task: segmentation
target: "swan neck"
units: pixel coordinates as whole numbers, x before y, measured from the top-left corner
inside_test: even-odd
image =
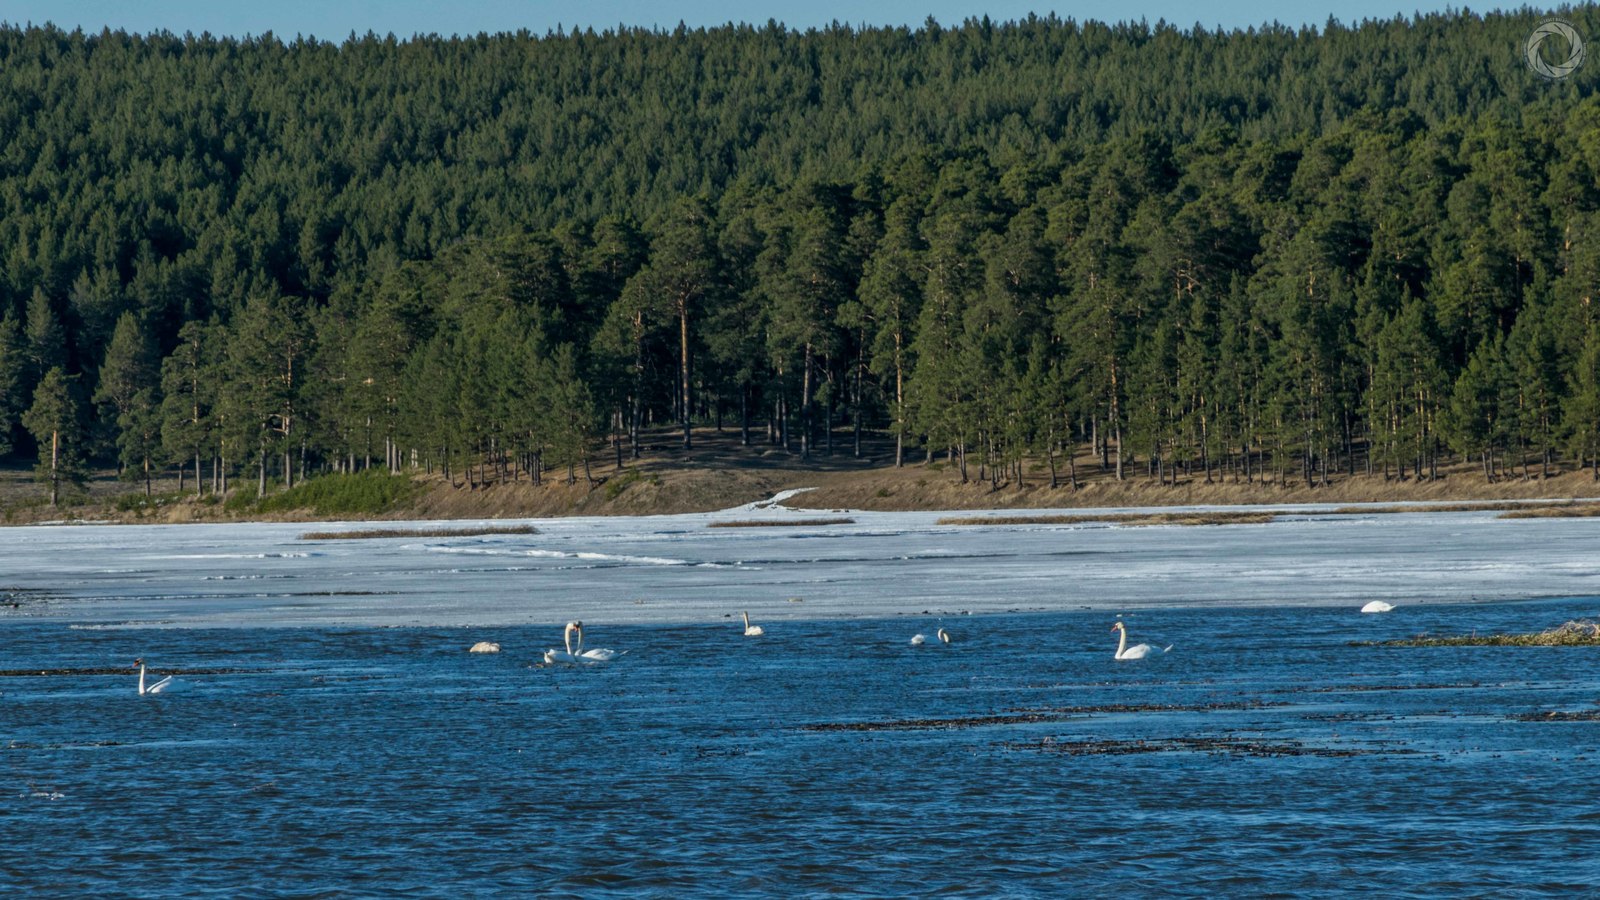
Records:
[[[146,669],[145,665],[141,663],[140,667],[140,671],[138,691],[140,695],[146,694]]]
[[[743,620],[746,630],[748,630],[750,626],[748,614],[747,612],[743,612],[742,615]]]
[[[1116,655],[1117,658],[1121,658],[1125,652],[1127,639],[1125,627],[1119,630],[1119,643]]]

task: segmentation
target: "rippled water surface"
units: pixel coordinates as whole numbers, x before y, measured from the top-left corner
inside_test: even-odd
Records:
[[[1212,575],[1252,602],[1209,606],[1179,592],[1128,606],[1123,615],[1133,639],[1173,649],[1145,662],[1114,662],[1113,609],[956,613],[855,605],[850,619],[806,612],[829,587],[785,605],[805,569],[767,553],[764,574],[624,560],[625,590],[591,568],[539,593],[538,622],[506,623],[504,596],[454,625],[448,576],[427,607],[428,578],[411,573],[399,598],[434,622],[268,627],[258,609],[301,594],[299,617],[318,613],[311,582],[351,591],[362,551],[320,548],[321,557],[276,557],[294,538],[148,537],[101,528],[98,553],[42,561],[10,540],[12,588],[55,588],[46,598],[18,591],[0,622],[0,895],[327,896],[368,893],[444,896],[551,893],[976,895],[1089,893],[1326,895],[1344,891],[1497,896],[1599,890],[1600,812],[1592,793],[1600,752],[1600,654],[1589,648],[1401,649],[1352,644],[1418,634],[1535,630],[1600,612],[1595,598],[1404,604],[1386,616],[1359,615],[1350,604],[1272,603],[1246,573],[1275,567],[1272,530],[1126,529],[1123,544],[1099,535],[1096,551],[1125,552],[1159,582],[1159,536],[1257,546]],[[809,563],[809,572],[840,584],[876,573],[902,597],[953,579],[976,601],[987,578],[1014,603],[1022,580],[1079,588],[1071,556],[1044,563],[1042,537],[977,544],[992,556],[919,568],[863,536],[845,564]],[[1443,516],[1429,547],[1481,540],[1512,566],[1543,558],[1565,579],[1592,578],[1582,547],[1584,531],[1476,532],[1478,519]],[[686,583],[644,570],[709,575],[709,591],[741,577],[787,579],[763,598],[765,637],[744,638],[734,620],[669,601]],[[588,645],[628,651],[613,663],[574,669],[534,665],[561,637],[556,607],[585,618]],[[129,662],[139,655],[180,678],[177,692],[140,698]],[[212,577],[299,577],[293,591],[216,592]],[[834,552],[828,538],[739,536],[728,540],[791,541],[798,558]],[[896,542],[950,550],[955,539],[914,529]],[[952,645],[912,648],[909,636],[945,626]],[[594,594],[602,612],[646,600],[640,616],[590,614]],[[629,556],[684,560],[704,551],[697,546]],[[1401,601],[1408,574],[1395,567],[1387,595]],[[504,645],[496,656],[465,653],[480,638]],[[147,627],[158,594],[162,615],[181,627]],[[87,538],[40,530],[56,546]],[[195,558],[127,563],[132,554]],[[1522,553],[1517,534],[1546,538]]]
[[[1102,890],[1141,881],[1151,893],[1208,891],[1318,893],[1369,886],[1419,893],[1600,886],[1589,860],[1600,847],[1600,810],[1592,800],[1600,722],[1519,720],[1525,713],[1596,712],[1597,656],[1584,649],[1425,650],[1354,647],[1347,642],[1434,629],[1504,629],[1594,612],[1594,602],[1450,606],[1376,618],[1336,609],[1152,611],[1128,617],[1135,634],[1174,643],[1171,654],[1141,663],[1114,663],[1104,614],[979,615],[949,623],[955,644],[912,649],[906,620],[784,623],[757,640],[717,627],[591,626],[590,642],[630,651],[614,663],[577,670],[529,666],[551,629],[499,629],[506,651],[490,657],[462,652],[477,634],[455,629],[76,630],[22,622],[0,626],[10,666],[92,669],[143,655],[178,668],[230,670],[182,677],[180,692],[139,698],[133,674],[62,674],[0,678],[0,801],[7,838],[0,879],[34,894],[403,891],[444,896],[483,891],[804,892],[831,890],[882,894]]]

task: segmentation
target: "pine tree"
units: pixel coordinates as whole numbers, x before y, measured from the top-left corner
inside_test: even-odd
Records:
[[[134,313],[125,313],[118,319],[99,374],[99,384],[92,398],[95,404],[105,410],[103,418],[112,423],[118,423],[132,407],[139,392],[156,386],[158,382],[158,364],[154,349]]]
[[[39,461],[35,471],[39,481],[49,485],[51,507],[58,506],[63,485],[81,488],[87,479],[82,453],[84,435],[80,404],[73,379],[56,366],[47,371],[35,391],[33,405],[23,417],[24,424],[34,436],[39,448]]]

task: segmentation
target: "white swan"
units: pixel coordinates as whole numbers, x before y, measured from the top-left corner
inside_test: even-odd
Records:
[[[1395,609],[1392,605],[1386,602],[1379,600],[1373,600],[1364,605],[1359,612],[1364,613],[1385,613]]]
[[[763,627],[758,625],[754,626],[750,624],[747,612],[741,612],[745,627],[743,632],[744,636],[761,636],[765,634]]]
[[[156,694],[171,689],[175,686],[175,676],[170,675],[148,686],[146,684],[146,667],[143,658],[138,658],[132,665],[139,666],[139,678],[138,691],[139,695]]]
[[[1112,630],[1120,632],[1119,644],[1114,659],[1119,660],[1139,660],[1155,652],[1165,653],[1172,649],[1171,645],[1158,651],[1150,644],[1138,644],[1132,647],[1127,647],[1127,636],[1124,624],[1119,620],[1113,625]]]
[[[544,654],[544,662],[548,664],[563,663],[567,664],[605,662],[612,660],[626,652],[599,648],[586,651],[582,650],[583,636],[583,627],[581,622],[575,621],[567,624],[564,630],[565,651],[551,649]]]
[[[501,651],[501,645],[495,642],[485,641],[479,641],[469,648],[469,653],[497,653]]]
[[[941,644],[948,645],[952,642],[949,633],[942,627],[936,631],[936,637]],[[910,642],[912,646],[924,646],[927,642],[927,637],[920,633],[913,636]]]

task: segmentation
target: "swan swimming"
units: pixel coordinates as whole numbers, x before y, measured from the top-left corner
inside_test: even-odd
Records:
[[[497,653],[501,651],[501,647],[499,643],[487,641],[479,641],[469,648],[469,653]]]
[[[146,684],[146,667],[143,658],[135,659],[133,664],[139,667],[139,678],[138,691],[139,695],[152,694],[157,694],[175,687],[175,676],[170,675],[148,686]]]
[[[581,621],[574,621],[567,624],[564,630],[565,651],[551,649],[544,654],[544,662],[548,664],[562,663],[567,664],[604,662],[612,660],[626,652],[599,648],[584,651],[582,647],[583,639],[583,627]]]
[[[952,642],[949,633],[942,627],[936,631],[936,637],[941,644],[948,645]],[[913,636],[910,642],[912,646],[924,646],[927,642],[927,637],[920,633]]]
[[[1394,609],[1392,605],[1384,601],[1378,600],[1373,600],[1364,605],[1359,612],[1364,613],[1383,613],[1388,612]]]
[[[1127,647],[1127,636],[1124,624],[1119,620],[1112,626],[1112,630],[1120,632],[1119,644],[1114,659],[1119,660],[1139,660],[1155,652],[1165,653],[1171,650],[1171,645],[1158,651],[1150,644],[1138,644],[1132,647]]]
[[[763,626],[751,626],[747,612],[741,612],[745,627],[743,632],[744,636],[761,636],[765,634]]]

